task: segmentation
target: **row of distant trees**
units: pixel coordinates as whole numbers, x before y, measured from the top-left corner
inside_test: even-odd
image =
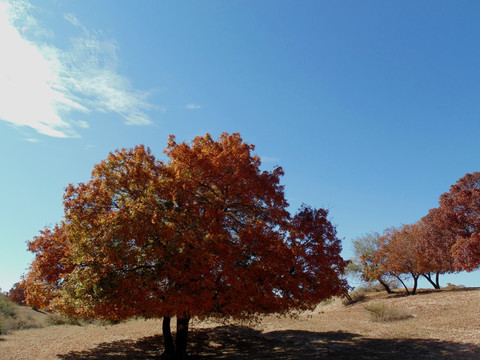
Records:
[[[402,283],[408,294],[416,294],[418,279],[422,276],[436,289],[440,288],[439,278],[440,274],[462,271],[472,271],[480,267],[480,171],[471,174],[467,174],[450,187],[450,191],[441,195],[438,207],[432,209],[420,220],[413,224],[387,229],[382,236],[377,233],[369,234],[353,241],[355,257],[348,266],[349,271],[360,273],[364,281],[379,281],[389,293],[391,290],[389,284],[392,277]],[[406,276],[410,276],[413,280],[413,287],[410,292],[404,281]]]

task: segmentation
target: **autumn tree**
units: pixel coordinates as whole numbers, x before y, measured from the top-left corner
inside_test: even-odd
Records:
[[[448,244],[452,243],[451,249],[455,264],[456,270],[463,270],[472,271],[480,267],[480,171],[475,173],[467,174],[458,180],[456,184],[452,185],[449,192],[443,194],[440,198],[440,204],[437,215],[440,219],[438,223],[438,230],[449,233],[447,239]]]
[[[244,319],[271,313],[284,314],[290,310],[312,309],[319,301],[344,291],[346,284],[340,277],[345,265],[340,255],[341,246],[325,210],[303,206],[295,216],[290,216],[280,180],[284,170],[260,171],[260,158],[252,154],[254,146],[243,142],[239,134],[224,134],[216,141],[208,135],[194,139],[191,144],[177,142],[171,136],[166,149],[167,162],[158,161],[143,145],[130,150],[122,149],[110,154],[106,160],[95,166],[89,183],[68,186],[64,197],[65,219],[53,229],[46,229],[29,244],[29,249],[36,255],[26,281],[28,303],[55,309],[74,317],[92,317],[118,321],[134,316],[149,318],[163,318],[165,357],[185,358],[189,323],[192,317],[202,318],[211,317]],[[171,317],[177,317],[177,334],[175,344],[170,329]]]
[[[425,270],[429,271],[424,275],[427,279],[436,289],[440,288],[439,278],[440,274],[455,272],[456,270],[454,258],[452,255],[452,247],[455,243],[456,237],[450,228],[445,226],[440,212],[438,208],[434,208],[418,222],[419,230],[419,236],[417,240],[417,244],[419,251],[423,254],[425,262]],[[435,274],[435,279],[429,274],[431,273]]]
[[[376,254],[376,260],[380,259],[382,270],[395,276],[402,283],[406,290],[407,294],[416,294],[418,282],[418,278],[425,272],[426,260],[418,245],[420,227],[415,223],[414,225],[404,225],[399,228],[391,228],[386,230],[380,241],[380,248]],[[403,274],[410,274],[413,280],[413,287],[411,293],[400,276]]]
[[[379,262],[375,261],[375,253],[380,249],[380,234],[375,232],[376,233],[367,234],[355,239],[352,241],[353,247],[354,257],[348,265],[346,270],[351,272],[360,273],[362,280],[369,282],[378,281],[385,289],[389,293],[393,293],[390,287],[391,277],[388,273],[383,272]]]
[[[21,282],[16,282],[12,287],[7,294],[8,299],[13,302],[17,303],[19,305],[25,305],[25,288],[23,283]]]

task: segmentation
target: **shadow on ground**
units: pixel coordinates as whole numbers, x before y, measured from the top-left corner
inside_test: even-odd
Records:
[[[459,343],[447,342],[430,339],[379,339],[365,338],[353,333],[345,332],[314,332],[287,330],[264,333],[247,327],[237,326],[221,326],[213,329],[194,329],[189,336],[189,359],[194,360],[220,359],[224,360],[281,359],[279,360],[328,359],[388,360],[395,359],[409,360],[414,359],[436,359],[440,360],[477,359],[480,353],[480,346]],[[95,348],[81,352],[71,352],[57,357],[64,360],[123,360],[158,359],[163,343],[161,335],[144,338],[138,341],[121,341],[100,344]]]

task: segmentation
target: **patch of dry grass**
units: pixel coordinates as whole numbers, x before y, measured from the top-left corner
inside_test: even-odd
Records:
[[[384,302],[373,302],[375,303],[370,303],[364,306],[364,309],[368,311],[370,315],[372,320],[378,322],[388,322],[404,320],[408,319],[412,317],[408,312],[403,309],[398,307],[394,307],[389,305]]]
[[[4,294],[0,294],[0,334],[7,334],[13,331],[26,329],[40,327],[44,324],[39,323],[33,315],[31,311],[26,310],[27,308],[18,305],[8,300]]]

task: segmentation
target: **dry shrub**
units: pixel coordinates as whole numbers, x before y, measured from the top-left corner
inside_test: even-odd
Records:
[[[16,318],[4,318],[3,320],[2,333],[6,334],[12,331],[28,329],[33,328],[37,328],[40,326],[31,318],[26,318],[22,319]]]
[[[15,318],[17,315],[18,309],[16,304],[10,301],[4,295],[0,295],[0,316],[4,317],[8,317]]]
[[[465,286],[463,285],[456,285],[451,283],[447,283],[447,286],[443,288],[446,290],[453,290],[451,291],[465,289]]]
[[[365,305],[364,308],[368,311],[370,315],[372,320],[378,322],[389,322],[403,320],[411,318],[410,314],[401,308],[389,306],[382,302],[376,302],[378,303],[373,303]]]
[[[0,294],[0,334],[4,334],[8,332],[12,328],[12,324],[14,324],[16,320],[18,310],[16,304],[9,301],[5,295]]]

